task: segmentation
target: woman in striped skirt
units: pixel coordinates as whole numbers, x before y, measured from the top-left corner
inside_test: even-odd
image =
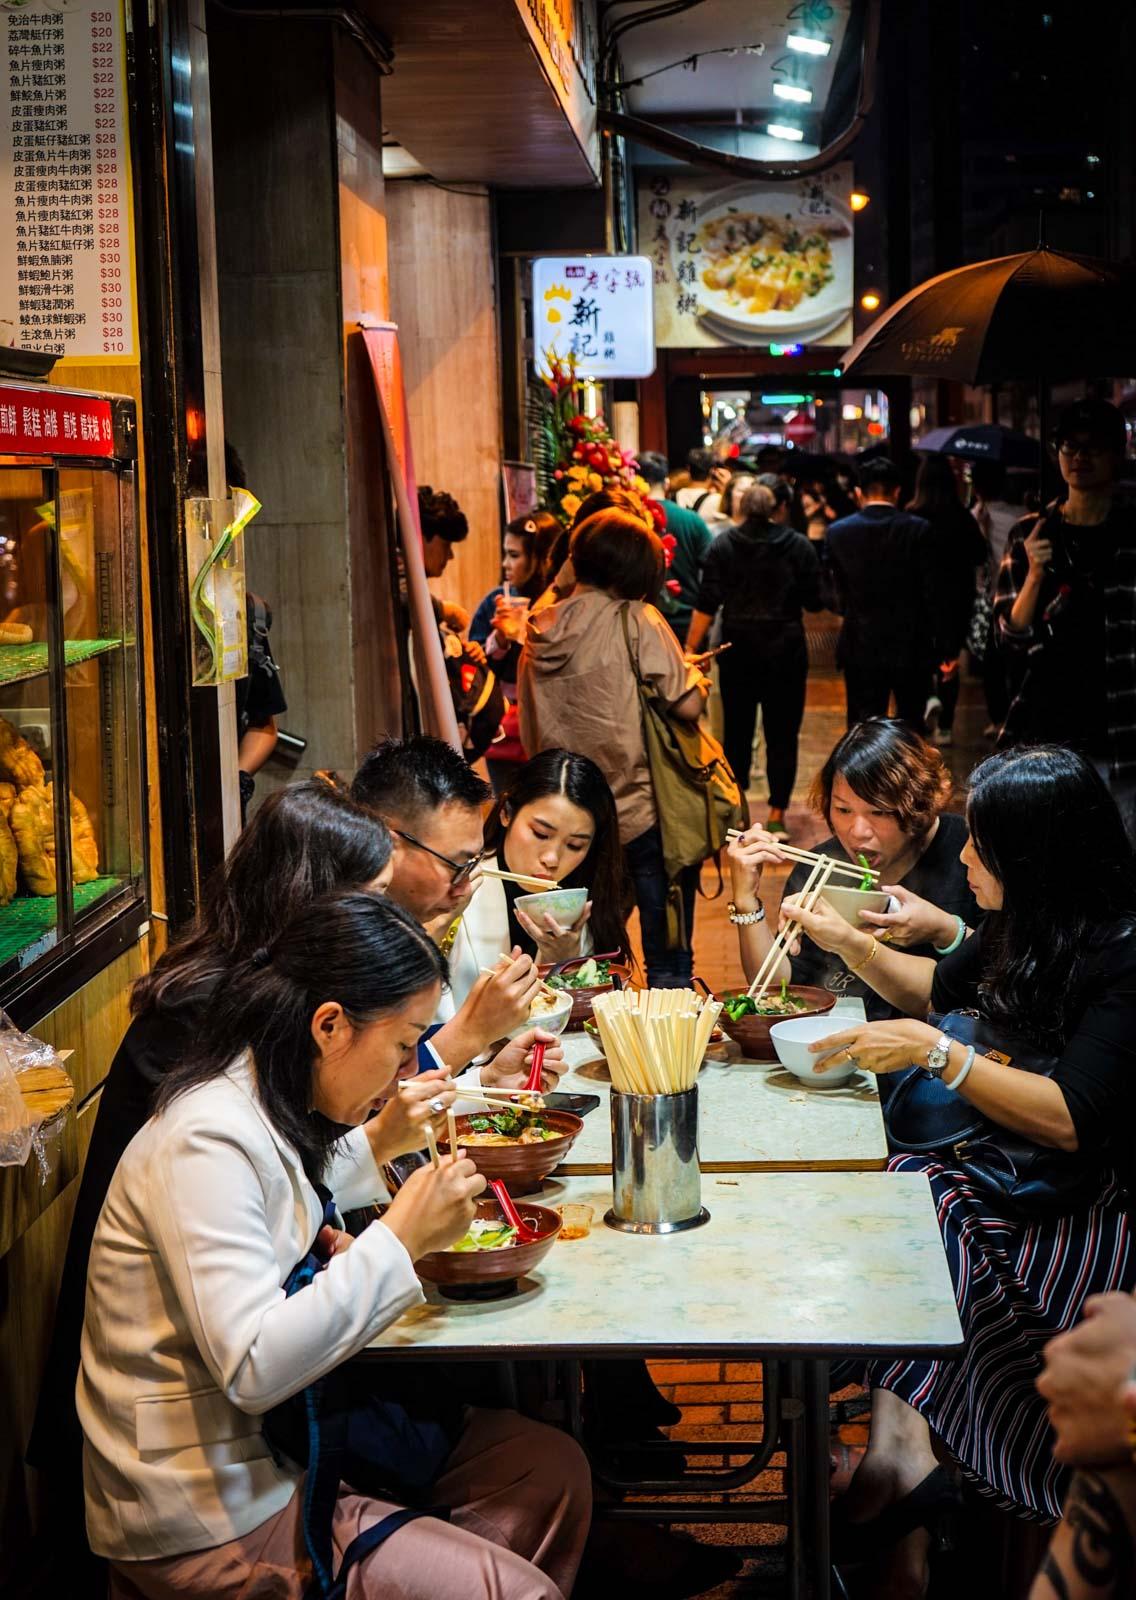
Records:
[[[1042,1158],[1066,1176],[1039,1196],[1011,1201],[967,1164],[966,1150],[894,1155],[891,1170],[925,1172],[936,1206],[965,1336],[964,1353],[953,1361],[877,1363],[870,1368],[874,1421],[869,1449],[846,1495],[842,1522],[851,1542],[880,1547],[924,1525],[946,1491],[932,1448],[932,1433],[983,1491],[1029,1519],[1057,1519],[1068,1475],[1052,1461],[1052,1434],[1034,1385],[1046,1340],[1078,1321],[1087,1296],[1136,1285],[1136,1258],[1128,1218],[1136,1137],[1136,866],[1115,805],[1093,767],[1069,750],[1040,746],[991,756],[972,774],[963,862],[985,920],[975,933],[959,924],[957,947],[938,963],[889,949],[865,930],[849,928],[822,902],[809,914],[785,903],[815,942],[832,951],[905,1015],[826,1037],[816,1050],[843,1049],[868,1071],[891,1074],[919,1065],[1025,1148],[1065,1154]],[[1024,1041],[1055,1066],[1049,1076],[977,1053],[922,1020],[929,1012],[975,1011],[993,1033]]]

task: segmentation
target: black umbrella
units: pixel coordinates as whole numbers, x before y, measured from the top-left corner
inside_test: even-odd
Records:
[[[1045,391],[1051,379],[1125,374],[1136,370],[1136,319],[1132,315],[1133,274],[1096,259],[1040,247],[1035,250],[960,267],[920,284],[877,319],[846,353],[841,364],[844,378],[923,376],[981,385],[1013,379],[1037,379],[1044,439]]]
[[[1019,467],[1038,468],[1042,462],[1038,440],[999,424],[963,424],[936,428],[921,437],[913,447],[920,453],[940,453],[970,460],[995,460],[1008,468]]]

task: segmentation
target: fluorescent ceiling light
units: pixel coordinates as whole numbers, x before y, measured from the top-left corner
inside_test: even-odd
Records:
[[[805,104],[810,103],[813,98],[812,90],[795,84],[776,82],[772,85],[774,95],[784,100]]]
[[[831,51],[832,43],[830,39],[796,33],[787,34],[786,43],[788,48],[802,54],[820,57],[826,57]]]
[[[767,125],[767,133],[770,138],[790,142],[801,142],[804,138],[803,129],[787,124],[772,123]]]

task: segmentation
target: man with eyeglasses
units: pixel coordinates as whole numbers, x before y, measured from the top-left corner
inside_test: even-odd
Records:
[[[456,751],[440,740],[422,736],[406,740],[385,739],[365,757],[351,785],[353,798],[377,812],[390,828],[393,844],[393,874],[386,894],[421,922],[447,953],[460,919],[476,891],[483,849],[483,809],[492,792]],[[496,969],[483,975],[467,996],[444,994],[436,1021],[442,1025],[418,1048],[423,1066],[434,1067],[439,1059],[457,1071],[523,1022],[540,987],[534,961],[516,947],[505,961],[485,962]],[[518,1061],[533,1041],[526,1032],[499,1058],[480,1068],[482,1083],[514,1087]],[[555,1088],[556,1071],[547,1071],[545,1088]]]
[[[1107,401],[1084,399],[1064,411],[1054,433],[1065,494],[1037,517],[1024,519],[1012,532],[997,581],[993,613],[1004,645],[1018,657],[1019,678],[998,744],[1046,741],[1075,748],[1091,760],[1108,782],[1132,832],[1131,802],[1136,791],[1136,511],[1116,499],[1127,448],[1126,426],[1121,412]]]

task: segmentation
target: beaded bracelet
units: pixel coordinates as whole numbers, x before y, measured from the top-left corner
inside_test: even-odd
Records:
[[[962,944],[967,932],[967,925],[961,916],[956,915],[957,930],[954,938],[947,947],[932,946],[938,956],[945,956],[951,954]]]

